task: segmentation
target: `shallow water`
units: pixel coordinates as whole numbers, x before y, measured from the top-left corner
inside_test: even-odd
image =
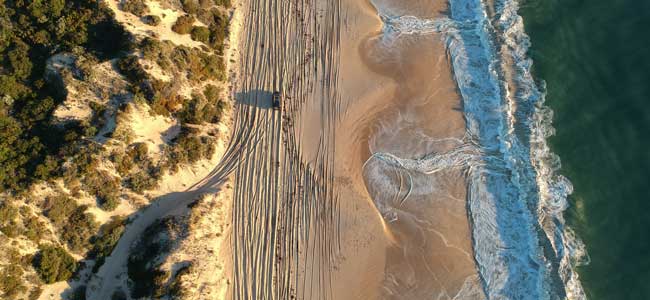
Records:
[[[550,139],[553,150],[562,158],[561,172],[572,181],[575,191],[571,197],[568,219],[586,245],[591,261],[589,265],[578,268],[580,278],[589,299],[601,300],[624,299],[650,299],[650,234],[650,190],[648,186],[650,175],[650,84],[650,44],[646,32],[650,25],[650,2],[635,0],[526,0],[521,9],[527,31],[531,37],[535,74],[547,84],[547,103],[554,111],[555,137]]]

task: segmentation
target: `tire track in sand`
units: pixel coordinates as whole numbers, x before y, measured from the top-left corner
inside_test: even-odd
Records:
[[[339,99],[336,90],[338,70],[339,1],[294,0],[290,1],[261,0],[247,2],[241,62],[242,70],[238,96],[237,118],[248,121],[241,126],[248,126],[250,132],[259,133],[255,142],[246,145],[235,171],[233,203],[233,282],[230,293],[234,299],[331,299],[331,264],[338,250],[338,205],[333,188],[334,122],[338,119]],[[319,133],[316,157],[307,159],[303,154],[302,113],[305,107],[320,111],[320,118],[308,121],[318,122]],[[270,110],[270,93],[276,90],[283,93],[284,107],[282,113]]]

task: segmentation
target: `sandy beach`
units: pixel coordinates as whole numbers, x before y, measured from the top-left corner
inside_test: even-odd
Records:
[[[240,55],[242,70],[235,90],[239,104],[237,120],[254,141],[246,146],[245,154],[235,172],[233,214],[233,285],[229,295],[234,299],[403,299],[446,298],[482,299],[473,257],[466,207],[466,186],[463,166],[451,165],[431,173],[400,168],[380,158],[387,155],[399,159],[416,160],[443,155],[463,146],[466,131],[459,97],[444,44],[439,33],[421,32],[400,33],[385,31],[386,17],[410,16],[425,21],[443,17],[447,2],[376,2],[349,0],[332,3],[314,1],[309,3],[267,1],[248,3]],[[273,91],[282,92],[284,103],[281,113],[271,109],[270,96]]]
[[[415,1],[376,1],[375,5],[361,1],[344,1],[348,19],[343,22],[356,25],[347,27],[342,36],[342,49],[341,90],[347,111],[338,131],[342,134],[337,140],[336,174],[340,184],[341,204],[343,259],[335,276],[339,294],[333,299],[399,299],[452,298],[477,282],[465,202],[465,178],[461,169],[450,168],[429,175],[397,168],[370,156],[379,153],[390,153],[400,158],[415,159],[452,150],[460,145],[466,130],[460,100],[445,51],[445,46],[439,34],[401,34],[381,32],[382,24],[378,15],[409,16],[432,20],[441,17],[446,8],[446,1],[427,3]],[[480,296],[464,294],[463,299],[474,299]],[[407,177],[412,178],[412,183],[405,182]],[[406,198],[407,188],[412,190]]]

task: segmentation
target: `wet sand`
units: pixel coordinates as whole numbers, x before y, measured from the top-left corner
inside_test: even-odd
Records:
[[[461,290],[477,284],[477,273],[473,258],[466,206],[465,178],[461,168],[445,170],[429,175],[410,172],[413,179],[411,194],[406,198],[406,171],[392,168],[370,157],[372,153],[385,152],[404,158],[416,159],[450,150],[460,143],[450,138],[463,139],[465,129],[460,100],[445,51],[445,46],[439,34],[389,36],[382,33],[382,22],[375,7],[366,1],[344,0],[345,27],[342,34],[340,88],[344,112],[338,131],[335,162],[338,191],[341,198],[341,259],[334,274],[334,299],[448,299],[455,297]],[[439,17],[446,11],[446,1],[375,1],[381,12],[396,15],[411,15],[428,19]],[[481,299],[480,295],[472,296],[466,290],[463,299]]]

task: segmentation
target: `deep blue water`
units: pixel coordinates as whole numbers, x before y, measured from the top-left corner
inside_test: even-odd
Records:
[[[650,0],[522,0],[520,12],[533,45],[530,54],[534,61],[534,71],[536,78],[547,82],[547,104],[555,111],[554,124],[557,134],[549,140],[553,149],[562,159],[561,173],[570,179],[576,189],[570,199],[571,207],[567,213],[568,220],[586,245],[592,263],[577,269],[589,299],[597,300],[636,299],[650,299]]]

